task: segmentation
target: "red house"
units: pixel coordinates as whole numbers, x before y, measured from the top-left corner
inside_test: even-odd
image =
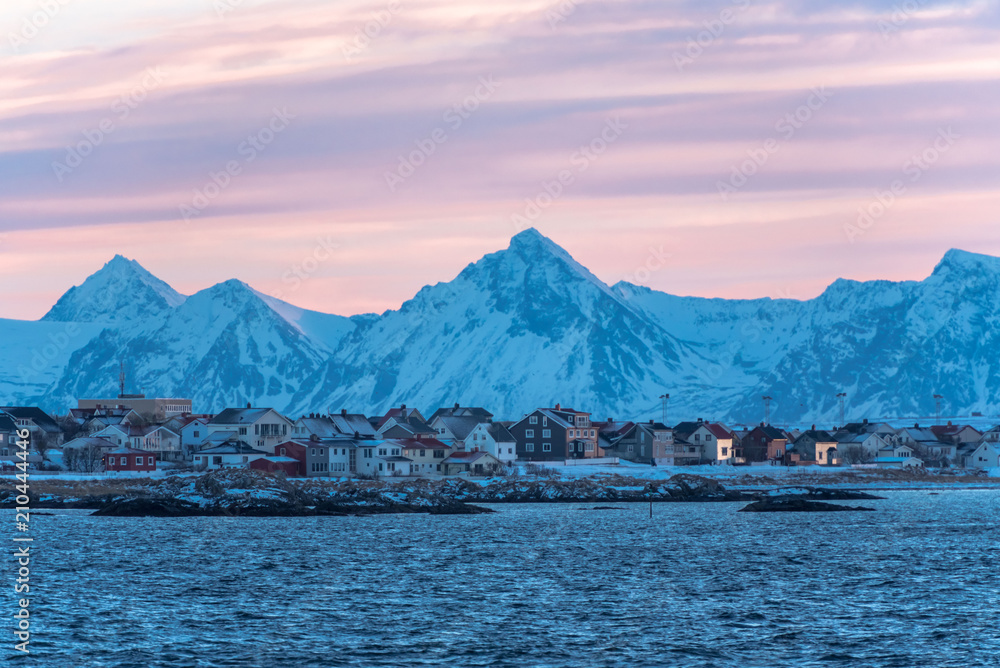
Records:
[[[250,469],[263,471],[271,473],[275,473],[279,471],[283,472],[289,477],[302,477],[300,460],[291,457],[279,455],[265,457],[251,461],[249,465]]]
[[[105,471],[126,471],[149,472],[156,470],[156,456],[153,452],[125,447],[120,447],[107,452],[105,459]]]

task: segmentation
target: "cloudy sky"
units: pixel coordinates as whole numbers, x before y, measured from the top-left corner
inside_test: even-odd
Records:
[[[836,277],[920,279],[951,246],[1000,256],[1000,10],[996,1],[828,1],[498,0],[490,3],[423,0],[352,2],[309,0],[102,0],[99,13],[88,0],[4,0],[0,25],[0,317],[38,319],[63,292],[121,252],[187,294],[234,277],[299,305],[344,315],[396,307],[425,284],[446,280],[529,224],[557,242],[609,284],[624,279],[681,295],[812,298]]]

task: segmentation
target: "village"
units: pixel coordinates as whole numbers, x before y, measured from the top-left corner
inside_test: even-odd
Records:
[[[245,468],[303,478],[438,478],[450,476],[489,476],[550,466],[638,464],[656,467],[765,465],[778,467],[931,468],[983,471],[1000,467],[1000,425],[981,431],[967,424],[938,424],[895,427],[885,422],[863,420],[829,428],[788,429],[764,423],[731,428],[723,423],[700,419],[669,425],[661,421],[594,419],[590,413],[559,405],[537,408],[516,420],[497,420],[488,409],[457,404],[436,409],[427,416],[405,403],[376,416],[347,412],[286,416],[272,408],[247,405],[212,414],[192,413],[192,400],[148,398],[140,394],[122,394],[113,399],[82,399],[67,415],[53,416],[34,406],[0,406],[0,465],[7,471],[17,464],[16,431],[27,429],[31,435],[30,467],[44,471],[139,475],[162,471],[204,471]]]

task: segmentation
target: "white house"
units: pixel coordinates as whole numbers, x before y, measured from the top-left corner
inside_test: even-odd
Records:
[[[120,446],[136,449],[155,452],[161,461],[182,460],[182,454],[179,434],[163,426],[155,425],[143,427],[125,424],[120,424],[107,427],[92,436],[99,438],[103,438]]]
[[[503,425],[499,423],[491,423],[480,422],[471,432],[464,441],[466,451],[474,452],[481,451],[491,454],[499,461],[506,464],[513,463],[516,459],[516,440],[509,430]]]
[[[722,425],[717,423],[702,422],[691,434],[687,440],[697,446],[700,450],[700,458],[704,461],[718,464],[730,463],[734,456],[734,445],[732,433]]]
[[[274,448],[281,442],[288,439],[293,431],[294,423],[271,408],[251,408],[248,404],[247,408],[228,408],[211,419],[206,426],[209,435],[218,432],[236,432],[239,438],[253,448],[265,451],[265,454],[274,454]]]
[[[356,461],[356,473],[361,476],[369,476],[386,477],[400,475],[410,475],[412,460],[402,455],[402,444],[391,441],[372,441],[359,443],[357,448]]]
[[[194,465],[196,469],[213,470],[228,468],[247,468],[250,462],[272,454],[267,452],[255,449],[242,441],[231,441],[226,443],[206,449],[194,453]]]
[[[989,469],[1000,467],[1000,445],[994,442],[987,442],[985,441],[978,444],[971,444],[961,451],[962,466],[966,468]]]

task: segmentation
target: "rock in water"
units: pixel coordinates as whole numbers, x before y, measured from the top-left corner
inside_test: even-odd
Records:
[[[853,511],[874,511],[874,508],[845,506],[823,502],[792,498],[782,499],[765,499],[752,502],[738,512],[820,512]]]

